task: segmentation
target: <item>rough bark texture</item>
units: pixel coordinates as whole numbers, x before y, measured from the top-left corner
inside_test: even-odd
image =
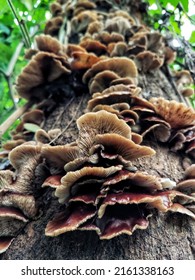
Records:
[[[60,210],[60,206],[56,198],[52,197],[51,190],[47,189],[39,198],[37,202],[40,209],[37,219],[29,223],[14,240],[9,249],[0,258],[4,260],[9,259],[72,259],[148,259],[156,260],[165,259],[191,260],[195,258],[195,247],[194,243],[195,237],[195,223],[189,218],[183,215],[177,214],[162,214],[155,211],[150,219],[150,224],[147,230],[138,230],[134,232],[132,236],[122,235],[116,238],[106,241],[100,241],[95,232],[83,232],[77,231],[64,234],[54,238],[44,236],[45,227],[48,221]],[[156,155],[151,158],[137,160],[135,164],[140,170],[144,170],[162,177],[168,177],[173,180],[177,181],[181,179],[184,171],[182,165],[182,156],[169,151],[167,147],[160,145],[155,142],[148,142],[144,144],[151,145],[156,151]],[[66,108],[66,104],[62,104],[50,115],[45,124],[45,129],[51,129],[55,121],[57,121],[54,127],[65,128],[72,118],[77,118],[84,113],[87,102],[90,97],[86,95],[73,100],[71,104]],[[144,97],[159,96],[163,96],[168,99],[172,98],[177,99],[176,94],[166,77],[161,71],[156,71],[155,74],[150,74],[146,76],[140,75],[139,85],[144,89],[142,93]],[[57,143],[67,143],[75,140],[77,136],[77,132],[75,120],[64,133],[62,137],[58,139]],[[77,116],[74,115],[80,101],[80,106]],[[60,113],[62,118],[57,119]]]

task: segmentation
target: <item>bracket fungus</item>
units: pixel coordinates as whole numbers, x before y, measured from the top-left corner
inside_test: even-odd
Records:
[[[9,158],[12,165],[15,170],[15,172],[8,170],[0,171],[0,223],[1,227],[0,238],[0,251],[3,252],[8,248],[12,240],[24,226],[28,221],[29,219],[33,219],[37,213],[37,207],[35,199],[35,195],[36,191],[33,188],[33,183],[35,175],[35,170],[37,166],[41,160],[40,147],[31,144],[22,144],[12,150],[9,154]]]
[[[138,86],[138,69],[145,73],[158,69],[165,63],[172,63],[176,54],[166,45],[166,41],[160,33],[151,31],[148,27],[140,24],[124,11],[113,11],[108,14],[96,9],[101,2],[111,8],[109,1],[97,1],[79,0],[75,2],[60,0],[50,6],[53,17],[46,24],[45,33],[56,37],[63,24],[67,24],[67,36],[72,43],[65,46],[49,35],[36,36],[36,47],[26,52],[26,58],[31,59],[17,80],[16,89],[21,97],[38,102],[47,99],[60,100],[61,96],[70,97],[80,86],[92,95],[86,108],[88,112],[77,119],[78,136],[73,143],[56,145],[54,139],[62,132],[58,129],[46,131],[42,129],[37,130],[35,134],[36,145],[30,142],[24,143],[25,137],[21,137],[26,123],[41,124],[44,118],[43,113],[37,109],[24,115],[20,124],[13,133],[14,142],[6,143],[5,148],[10,151],[9,159],[15,171],[7,170],[0,171],[0,253],[4,252],[10,245],[13,239],[28,222],[36,216],[38,210],[36,205],[37,189],[34,181],[41,163],[47,171],[47,177],[42,178],[40,186],[52,188],[55,196],[61,204],[60,209],[48,223],[45,230],[46,236],[56,236],[73,230],[94,230],[101,239],[110,239],[123,234],[131,235],[137,229],[145,230],[149,225],[149,220],[155,209],[164,213],[170,212],[181,213],[195,219],[195,178],[194,165],[185,171],[184,179],[178,182],[143,171],[141,162],[142,158],[155,156],[155,150],[148,146],[142,144],[149,133],[153,133],[158,141],[168,143],[172,151],[183,151],[195,159],[195,111],[175,101],[168,101],[162,98],[153,98],[149,101],[139,96],[141,90]],[[185,95],[193,93],[187,87],[192,80],[188,72],[178,72],[174,77],[179,90]],[[78,82],[78,86],[73,85]]]
[[[148,218],[152,215],[151,207],[163,212],[171,211],[183,213],[195,219],[195,215],[186,207],[186,203],[194,203],[195,199],[190,195],[184,194],[177,190],[168,188],[170,184],[166,184],[160,177],[152,176],[145,172],[138,171],[132,166],[135,159],[154,155],[155,151],[150,148],[133,142],[133,135],[130,128],[124,121],[119,119],[115,114],[102,110],[94,113],[86,113],[77,120],[77,124],[79,131],[79,136],[77,140],[78,147],[87,158],[94,154],[98,154],[98,160],[93,163],[85,162],[74,171],[68,171],[64,176],[59,178],[60,182],[55,184],[55,194],[58,198],[60,203],[64,203],[64,211],[52,219],[48,224],[45,231],[46,235],[51,236],[55,236],[69,231],[78,230],[95,230],[101,239],[109,239],[124,233],[127,234],[132,234],[134,230],[147,228],[149,224]],[[149,104],[138,99],[138,103]],[[148,106],[153,108],[153,104]]]
[[[101,61],[95,64],[84,74],[83,78],[83,82],[86,83],[90,82],[90,80],[94,78],[98,73],[103,71],[106,70],[112,71],[122,78],[129,77],[127,78],[132,78],[135,84],[136,84],[137,80],[136,81],[137,75],[137,70],[135,65],[133,61],[127,58],[119,58],[115,57],[113,58],[109,58]]]
[[[166,100],[163,98],[152,98],[146,105],[142,104],[142,108],[140,112],[139,106],[134,106],[130,109],[137,111],[136,112],[139,116],[139,121],[141,125],[142,129],[142,136],[145,137],[149,133],[153,132],[157,140],[161,142],[167,142],[169,146],[172,151],[177,151],[181,150],[193,157],[194,157],[194,143],[195,117],[195,113],[193,109],[188,107],[182,103],[173,100],[171,101]],[[153,106],[148,106],[147,104],[151,104]]]
[[[49,36],[44,35],[36,36],[37,45],[39,49],[37,53],[33,55],[27,66],[25,66],[22,72],[19,76],[16,83],[16,89],[21,97],[30,100],[42,101],[45,97],[49,97],[52,93],[52,91],[56,91],[56,84],[64,82],[71,73],[70,66],[68,61],[68,57],[65,53],[65,49],[63,47],[56,39]],[[53,84],[53,89],[51,88]]]

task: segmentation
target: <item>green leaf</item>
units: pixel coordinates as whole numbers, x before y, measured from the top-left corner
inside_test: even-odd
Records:
[[[171,4],[175,9],[179,3],[179,0],[170,0],[165,2],[167,2],[167,4]],[[183,0],[185,1],[187,0]]]
[[[24,126],[25,129],[31,132],[35,132],[34,133],[39,129],[41,128],[37,125],[32,123],[25,123]]]
[[[33,5],[32,0],[21,0],[21,1],[26,7],[30,12],[33,8]]]
[[[185,12],[188,12],[189,8],[188,10],[189,2],[188,0],[180,0],[180,2]]]
[[[192,31],[189,41],[192,45],[193,44],[195,43],[195,31]]]
[[[195,14],[190,16],[189,15],[190,22],[191,20],[194,25],[195,23]]]
[[[8,35],[10,34],[10,29],[5,25],[1,23],[0,24],[0,33],[4,33]]]

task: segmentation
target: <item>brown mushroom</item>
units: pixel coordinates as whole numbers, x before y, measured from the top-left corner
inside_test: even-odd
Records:
[[[103,31],[94,35],[94,39],[99,41],[104,44],[107,45],[110,43],[115,42],[115,43],[118,42],[124,42],[125,40],[124,36],[118,33],[114,32],[110,33],[106,31]]]
[[[23,98],[30,99],[36,99],[40,100],[44,97],[48,95],[47,91],[44,88],[47,84],[52,82],[61,77],[66,76],[70,74],[70,67],[67,61],[66,57],[56,55],[53,53],[40,52],[34,56],[28,65],[24,68],[22,73],[18,76],[16,88],[18,92]]]
[[[113,238],[122,234],[126,234],[131,235],[137,229],[145,229],[148,227],[149,223],[148,219],[150,216],[142,206],[141,203],[138,208],[136,205],[116,205],[111,207],[107,207],[107,211],[106,212],[102,218],[96,220],[96,224],[98,225],[99,231],[100,239],[109,239]]]
[[[63,171],[64,169],[65,164],[71,161],[72,161],[80,156],[80,152],[77,146],[72,146],[71,144],[67,144],[65,145],[61,145],[53,146],[47,145],[43,146],[41,151],[42,157],[46,160],[46,164],[47,164],[50,170],[51,174],[55,175]]]
[[[50,5],[50,10],[53,17],[54,17],[58,16],[62,14],[62,7],[59,3],[55,2]]]
[[[136,64],[139,70],[145,72],[151,71],[160,68],[162,66],[164,61],[163,58],[162,58],[156,54],[150,51],[145,51],[136,55]]]
[[[9,247],[11,244],[14,238],[12,237],[0,237],[0,254],[4,253]]]
[[[88,113],[82,116],[77,120],[77,124],[79,131],[79,137],[77,141],[79,148],[87,155],[89,155],[89,149],[93,146],[95,138],[97,134],[112,133],[116,133],[125,137],[129,139],[131,139],[131,130],[129,126],[122,120],[119,120],[116,115],[112,114],[103,110],[95,113]]]
[[[102,22],[96,20],[96,21],[91,22],[88,26],[87,30],[87,34],[88,32],[91,36],[92,35],[96,33],[99,33],[100,34],[103,29],[104,26]]]
[[[99,61],[102,59],[96,56],[97,55],[81,52],[73,52],[72,54],[73,60],[70,65],[72,70],[86,70],[90,68]]]
[[[137,71],[136,67],[133,61],[127,58],[119,58],[115,57],[117,58],[106,59],[99,62],[92,66],[92,68],[87,71],[84,75],[83,78],[83,82],[86,83],[98,73],[105,70],[109,70],[115,72],[118,76],[123,77],[129,77],[135,79],[135,81],[136,83]]]
[[[195,123],[195,114],[194,110],[190,108],[183,104],[173,100],[171,101],[166,100],[163,98],[153,98],[149,101],[154,105],[155,111],[158,115],[159,115],[168,123],[169,123],[172,128],[181,128],[187,126],[194,125]]]
[[[46,228],[45,231],[45,235],[48,236],[57,236],[61,234],[66,232],[75,230],[81,225],[91,218],[96,215],[96,210],[94,206],[88,205],[81,203],[76,202],[73,204],[64,212],[59,213],[53,220],[48,223]]]
[[[94,141],[95,143],[93,144],[99,144],[103,146],[104,147],[103,154],[116,154],[122,156],[125,160],[130,161],[132,161],[140,157],[151,156],[155,154],[154,150],[148,147],[139,145],[134,143],[133,141],[122,136],[114,133],[106,133],[101,135],[97,134]],[[92,149],[91,153],[93,151],[93,147]]]
[[[62,26],[63,22],[63,18],[60,16],[58,16],[53,18],[48,21],[47,22],[45,26],[44,33],[52,36],[57,36],[61,26]]]
[[[80,32],[85,32],[87,28],[90,23],[96,21],[98,19],[97,14],[96,12],[86,10],[81,12],[77,15],[75,16],[71,19],[71,30],[72,34]]]
[[[81,41],[80,46],[84,48],[86,51],[95,53],[95,54],[99,56],[100,55],[106,53],[107,49],[107,47],[103,44],[96,40],[90,39],[86,39]]]
[[[24,143],[25,141],[23,139],[20,139],[16,140],[10,140],[6,142],[6,143],[2,145],[2,148],[8,151],[10,151],[16,147]]]
[[[70,194],[71,187],[79,180],[83,178],[93,178],[97,179],[98,178],[105,178],[111,175],[121,169],[122,169],[122,166],[120,165],[116,166],[112,166],[107,168],[99,167],[84,167],[79,170],[75,171],[71,172],[73,171],[68,172],[63,178],[62,176],[61,182],[62,184],[56,189],[55,194],[59,199],[59,202],[63,202],[66,201]]]

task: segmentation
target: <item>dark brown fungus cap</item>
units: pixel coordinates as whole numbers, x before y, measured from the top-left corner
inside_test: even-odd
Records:
[[[129,78],[125,77],[127,78],[119,78],[115,80],[114,79],[111,83],[111,87],[113,85],[130,85],[134,84],[134,80],[130,78]]]
[[[185,178],[188,179],[195,179],[195,164],[193,164],[185,170]]]
[[[72,146],[69,144],[65,144],[67,145],[61,145],[53,146],[47,145],[43,146],[41,151],[42,157],[46,159],[46,163],[49,167],[52,174],[56,174],[56,172],[58,173],[63,170],[64,170],[64,165],[69,162],[72,161],[78,157],[79,157],[80,153],[80,152],[77,146]]]
[[[63,22],[63,17],[59,16],[55,17],[51,19],[46,23],[44,31],[45,34],[48,34],[52,36],[57,36],[61,26],[62,26]]]
[[[168,210],[174,211],[172,207],[174,203],[173,202],[174,199],[178,196],[186,196],[181,193],[174,191],[164,191],[166,192],[162,192],[153,194],[131,193],[124,193],[108,194],[107,196],[102,203],[98,211],[98,216],[99,218],[103,217],[104,214],[107,206],[110,205],[121,204],[125,205],[132,204],[140,204],[145,203],[149,206],[157,209],[163,212],[165,212],[170,211]],[[195,216],[194,214],[187,211],[185,214],[189,213],[189,216],[193,217],[195,220]],[[177,212],[176,208],[174,212]],[[183,208],[182,205],[181,208]]]
[[[170,47],[166,46],[164,50],[165,59],[165,63],[170,64],[176,59],[176,52],[171,49]]]
[[[122,182],[123,180],[124,184],[123,188],[124,188],[131,191],[132,186],[134,186],[134,192],[136,189],[140,191],[140,187],[143,188],[142,191],[147,192],[153,193],[163,189],[163,186],[161,182],[161,178],[156,176],[151,175],[146,172],[142,172],[138,171],[134,172],[131,172],[127,170],[122,170],[115,174],[104,181],[103,186],[104,187],[108,186],[111,189],[116,189],[116,184]]]
[[[96,40],[90,39],[86,39],[81,41],[80,46],[84,48],[86,51],[95,53],[96,55],[100,55],[106,53],[107,49],[107,47],[103,44],[100,42]]]
[[[74,33],[82,32],[86,31],[87,28],[90,23],[96,21],[98,19],[97,14],[96,12],[90,11],[85,10],[85,11],[80,12],[78,15],[73,17],[71,21],[71,32]]]
[[[64,168],[66,172],[73,171],[74,171],[81,168],[82,167],[88,165],[93,165],[98,163],[99,159],[98,155],[96,154],[94,154],[90,156],[84,156],[78,157],[74,160],[69,162],[66,164],[65,164]]]
[[[42,110],[36,109],[34,109],[22,115],[21,119],[23,122],[24,123],[33,123],[39,125],[43,122],[44,118],[44,114]]]
[[[170,127],[164,124],[160,123],[161,124],[154,124],[152,125],[142,133],[142,136],[145,137],[148,133],[152,132],[156,139],[161,142],[165,143],[166,142],[170,139],[171,135],[171,131]]]
[[[46,131],[42,129],[38,129],[40,130],[37,130],[35,134],[35,138],[36,142],[42,143],[44,144],[48,144],[51,140],[51,139]]]
[[[81,52],[85,53],[87,52],[84,48],[79,45],[73,44],[68,44],[66,50],[66,54],[71,57],[73,56],[71,55],[75,52]]]
[[[114,72],[109,70],[105,70],[95,75],[95,77],[93,78],[89,84],[89,90],[91,94],[98,92],[102,92],[104,90],[108,87],[109,87],[110,83],[114,80],[120,77]]]
[[[54,176],[49,176],[44,182],[42,185],[43,189],[45,187],[50,187],[55,189],[61,185],[61,181],[62,175],[52,175]]]
[[[195,92],[194,93],[194,89],[190,88],[185,88],[187,89],[183,89],[181,92],[184,97],[188,97],[192,96]]]
[[[141,157],[151,156],[155,154],[154,150],[150,148],[145,146],[141,146],[126,138],[120,135],[112,133],[108,134],[109,133],[106,133],[102,135],[97,135],[95,138],[95,144],[99,144],[103,145],[104,149],[106,150],[102,151],[106,154],[117,154],[121,156],[126,160],[131,161]]]
[[[162,58],[156,54],[150,51],[146,51],[142,52],[137,55],[136,56],[136,64],[139,70],[146,72],[160,68],[163,64],[164,61],[163,58]]]
[[[11,244],[13,240],[13,237],[0,237],[0,254],[4,253],[9,247]]]
[[[99,33],[100,34],[104,27],[102,22],[98,21],[94,21],[88,25],[87,32],[88,33],[92,35],[95,33]]]
[[[82,7],[88,10],[93,9],[95,9],[97,7],[95,3],[85,0],[78,0],[77,5],[76,3],[76,8]]]
[[[86,177],[93,178],[105,178],[113,174],[122,169],[122,166],[120,165],[116,166],[112,166],[107,168],[99,167],[83,167],[82,169],[75,171],[68,172],[61,180],[62,185],[57,188],[55,194],[59,199],[59,202],[64,202],[69,196],[71,187],[79,180],[83,178],[88,178]]]
[[[99,61],[102,59],[96,56],[97,55],[81,52],[74,52],[72,53],[73,61],[71,63],[71,69],[74,70],[86,70],[90,68]]]
[[[96,220],[96,224],[97,224],[100,230],[98,231],[96,230],[99,235],[100,235],[100,239],[109,239],[113,238],[122,234],[132,235],[133,232],[137,229],[142,229],[142,230],[147,228],[149,224],[148,219],[150,215],[143,208],[140,204],[139,208],[135,205],[116,205],[114,206],[108,206],[106,212],[102,218]]]
[[[103,32],[94,35],[94,39],[97,40],[98,40],[102,43],[108,45],[109,43],[118,42],[124,42],[125,40],[124,36],[118,33],[114,32],[110,33],[106,31],[101,31]]]
[[[109,58],[99,62],[92,66],[92,68],[87,71],[84,75],[83,77],[83,81],[84,83],[88,83],[90,79],[94,77],[96,74],[105,70],[109,70],[114,72],[120,77],[128,77],[136,79],[137,75],[137,70],[135,65],[133,61],[127,58],[113,58],[109,59]]]
[[[63,233],[70,231],[76,230],[78,227],[91,218],[96,215],[96,208],[90,205],[85,205],[87,204],[81,203],[76,202],[70,206],[66,210],[66,211],[59,214],[51,221],[48,223],[45,231],[45,235],[48,236],[57,236]]]
[[[128,19],[125,18],[121,16],[117,16],[115,17],[110,19],[108,18],[105,22],[105,30],[109,32],[110,33],[115,32],[121,34],[125,36],[126,35],[128,30],[130,29],[131,25],[131,24]]]
[[[176,185],[176,189],[180,191],[182,191],[186,193],[190,194],[194,192],[195,192],[195,180],[194,178],[192,179],[187,179],[180,182]]]
[[[120,42],[116,43],[113,43],[109,44],[108,46],[108,50],[110,54],[111,57],[119,57],[126,56],[127,50],[127,46],[125,42]],[[110,45],[112,44],[112,48]]]
[[[163,98],[153,98],[149,101],[154,105],[155,111],[159,116],[160,116],[167,122],[169,123],[172,128],[180,128],[188,126],[193,125],[195,124],[195,111],[191,108],[188,107],[182,103],[173,100],[171,101],[166,100]]]
[[[130,105],[133,111],[137,111],[143,108],[152,112],[154,112],[152,109],[153,107],[151,103],[146,100],[143,99],[136,96],[140,93],[141,88],[133,88],[128,91],[122,91],[105,94],[103,90],[103,94],[96,94],[96,93],[93,95],[94,99],[89,100],[87,108],[90,111],[99,104],[104,105],[104,104],[113,106],[115,104],[122,103],[126,103]]]
[[[16,88],[21,97],[28,99],[32,99],[33,98],[41,100],[45,97],[44,85],[53,81],[59,78],[63,75],[69,75],[71,71],[70,72],[70,67],[67,61],[66,57],[56,55],[52,53],[39,52],[37,55],[35,55],[19,76],[16,83]]]
[[[115,84],[117,85],[112,85],[107,88],[101,92],[94,93],[92,96],[92,98],[94,98],[102,96],[107,96],[111,95],[115,93],[123,95],[131,93],[131,95],[136,96],[141,92],[141,88],[140,88],[133,84],[126,85],[124,84]],[[129,109],[130,107],[126,108],[124,109]],[[117,102],[120,103],[122,102]]]
[[[62,14],[62,7],[59,3],[55,2],[50,5],[50,10],[53,17],[55,17]]]
[[[92,111],[93,112],[97,112],[101,110],[105,110],[106,111],[117,115],[118,117],[119,113],[119,110],[114,109],[112,106],[99,104],[100,105],[95,106]]]
[[[57,55],[61,55],[65,56],[65,49],[63,45],[56,39],[52,37],[49,35],[43,35],[43,34],[35,37],[36,43],[38,50],[46,52],[50,52],[55,54]]]
[[[135,19],[134,21],[133,17],[130,16],[129,13],[123,10],[118,10],[112,13],[109,13],[109,17],[115,19],[113,18],[120,17],[121,17],[125,19],[128,19],[129,23],[132,25],[136,24],[135,23]]]
[[[177,86],[184,85],[182,86],[186,86],[192,83],[193,81],[193,80],[189,71],[187,70],[183,70],[175,72],[174,78],[175,78]]]
[[[19,139],[17,140],[10,140],[6,142],[6,143],[2,145],[3,149],[8,150],[6,151],[10,151],[16,147],[24,143],[25,141],[23,139]]]

